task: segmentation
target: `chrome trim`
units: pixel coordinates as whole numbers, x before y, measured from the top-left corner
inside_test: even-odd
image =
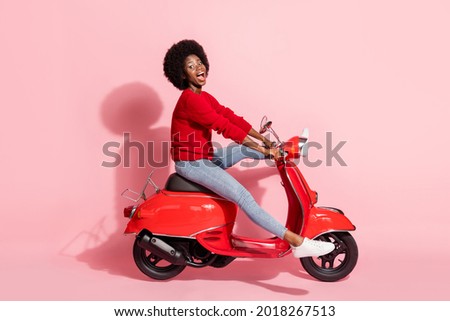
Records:
[[[349,232],[354,231],[356,230],[356,226],[354,230],[329,230],[319,234],[315,236],[314,235],[314,239],[320,236],[324,235],[328,233],[339,232]]]
[[[172,237],[188,239],[196,239],[196,235],[212,230],[224,227],[233,223],[229,223],[218,226],[212,227],[202,230],[190,235],[190,236],[169,235],[166,234],[156,233],[151,232],[153,236]],[[138,234],[134,232],[132,232],[135,234]],[[129,233],[127,234],[131,234],[133,233]]]
[[[289,246],[288,250],[285,251],[278,254],[278,257],[283,257],[288,254],[288,253],[292,251],[292,248],[290,247]]]
[[[124,190],[121,194],[121,196],[130,200],[136,203],[136,201],[137,203],[140,199],[147,200],[147,196],[146,196],[145,192],[149,183],[155,188],[155,192],[158,194],[160,192],[160,188],[155,184],[151,178],[154,172],[154,169],[148,176],[140,193],[139,193],[128,188]],[[138,196],[136,197],[138,198],[133,198],[130,196],[126,195],[126,193],[130,193]]]
[[[138,207],[138,205],[134,205],[130,214],[129,218],[131,219],[135,213]]]
[[[345,215],[343,211],[337,208],[324,206],[321,206],[316,208],[321,209],[329,210],[333,212],[338,213],[344,215]]]
[[[166,237],[178,238],[191,239],[196,239],[194,238],[185,236],[171,235],[157,233],[153,233],[151,234],[155,236]]]
[[[142,195],[139,193],[132,190],[128,188],[121,193],[121,196],[136,203],[142,198]],[[137,195],[137,198],[133,198],[133,197],[127,195],[127,193],[130,194]]]
[[[195,233],[196,234],[192,234],[191,237],[195,238],[196,235],[212,230],[219,228],[226,227],[224,226],[230,225],[235,223],[233,221],[232,223],[228,223],[218,226],[208,228]]]

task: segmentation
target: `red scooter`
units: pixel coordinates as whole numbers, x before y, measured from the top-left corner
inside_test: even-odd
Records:
[[[139,204],[124,208],[124,216],[130,219],[124,233],[136,235],[133,250],[133,256],[136,264],[142,272],[153,279],[162,280],[174,277],[180,273],[188,266],[199,268],[209,266],[219,268],[225,267],[237,258],[280,258],[290,254],[291,248],[287,242],[277,237],[265,239],[256,239],[233,234],[233,229],[238,209],[236,205],[209,190],[174,173],[169,176],[164,189],[159,189],[149,176],[140,194],[126,189],[122,195]],[[312,276],[322,281],[337,281],[347,276],[355,267],[358,257],[358,250],[356,242],[349,232],[355,230],[354,226],[341,210],[329,207],[316,207],[318,193],[310,189],[294,160],[306,155],[308,134],[306,129],[301,136],[294,137],[285,142],[281,142],[265,116],[261,123],[261,133],[268,132],[274,135],[278,142],[273,143],[280,149],[281,158],[274,160],[287,196],[288,208],[286,227],[292,231],[308,238],[335,243],[335,251],[317,258],[309,257],[299,259],[303,267]],[[150,198],[146,197],[145,192],[149,182],[157,191]],[[136,194],[137,198],[130,197],[130,193]]]

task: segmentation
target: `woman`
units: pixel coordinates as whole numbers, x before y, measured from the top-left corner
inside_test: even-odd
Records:
[[[289,230],[261,208],[246,189],[225,170],[245,158],[262,159],[266,157],[279,157],[278,150],[268,147],[272,144],[251,126],[244,118],[238,116],[230,109],[223,106],[210,94],[202,90],[208,76],[209,64],[207,57],[201,45],[193,40],[183,40],[170,47],[165,56],[163,66],[165,75],[174,86],[182,91],[173,113],[171,129],[171,152],[175,165],[176,172],[182,176],[206,187],[225,198],[236,203],[249,217],[253,222],[282,239],[286,240],[291,246],[294,257],[298,258],[303,257],[324,255],[334,250],[334,243],[315,241],[303,237]],[[214,151],[211,140],[213,130],[239,144]],[[257,143],[254,139],[264,142],[265,147]]]

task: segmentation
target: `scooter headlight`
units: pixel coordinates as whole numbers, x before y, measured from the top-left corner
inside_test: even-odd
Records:
[[[291,158],[296,159],[300,157],[300,150],[301,152],[300,143],[300,137],[298,136],[294,136],[284,143],[284,151],[287,152],[289,158]]]
[[[292,158],[296,159],[301,157],[302,156],[307,156],[308,145],[307,144],[309,135],[309,131],[306,127],[302,132],[301,136],[295,136],[291,138],[284,144],[284,148],[285,152],[287,152],[290,158]]]

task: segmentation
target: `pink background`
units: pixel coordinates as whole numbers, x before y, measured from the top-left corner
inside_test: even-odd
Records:
[[[0,45],[1,167],[0,300],[403,300],[450,300],[450,271],[449,209],[450,184],[448,131],[450,96],[450,4],[446,1],[235,1],[121,1],[79,0],[0,1]],[[325,145],[325,132],[333,132],[333,142],[348,141],[339,153],[348,166],[302,167],[311,186],[320,192],[319,204],[342,208],[358,228],[354,235],[360,249],[360,262],[347,279],[330,284],[313,280],[291,256],[280,260],[238,260],[224,269],[187,269],[177,278],[167,282],[152,282],[139,272],[131,258],[132,238],[121,235],[127,221],[120,210],[129,203],[118,196],[125,187],[139,188],[150,168],[102,168],[102,161],[112,161],[102,153],[102,145],[109,141],[122,142],[122,132],[130,132],[133,141],[167,140],[171,113],[180,93],[162,75],[162,59],[169,46],[184,38],[196,39],[206,48],[212,68],[206,89],[257,127],[261,116],[267,113],[284,139],[296,134],[304,127],[310,127],[312,139]],[[261,166],[249,170],[239,166],[232,172],[249,187],[260,203],[282,222],[285,217],[284,197],[275,170]],[[236,230],[242,234],[266,236],[240,214]],[[161,185],[172,167],[160,168],[155,179]],[[312,159],[325,159],[325,150],[312,151]]]

